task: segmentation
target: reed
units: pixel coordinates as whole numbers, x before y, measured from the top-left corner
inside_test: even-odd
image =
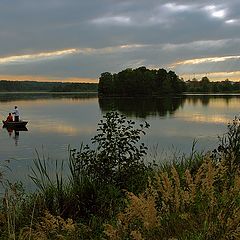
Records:
[[[22,206],[25,200],[26,200],[26,196],[25,194],[21,183],[12,183],[8,182],[6,183],[5,184],[5,192],[1,200],[2,200],[2,204],[0,206],[0,223],[1,221],[0,228],[0,239],[19,239],[18,237],[19,227],[23,219],[27,218],[27,216],[25,216],[25,212],[23,211]],[[26,224],[29,221],[25,221]]]

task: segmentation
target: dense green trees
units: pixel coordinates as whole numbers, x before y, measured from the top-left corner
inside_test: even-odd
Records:
[[[175,72],[171,71],[166,71],[165,69],[151,70],[143,66],[135,69],[129,68],[125,69],[118,73],[112,74],[108,72],[102,73],[99,80],[98,92],[100,96],[127,96],[125,97],[134,96],[156,96],[186,92],[191,92],[193,93],[198,92],[203,93],[226,92],[240,92],[240,82],[232,82],[227,79],[224,81],[210,81],[208,77],[204,76],[201,80],[193,79],[185,82],[177,76]]]
[[[13,81],[1,80],[0,83],[0,92],[29,92],[36,91],[57,92],[97,92],[98,84],[96,83],[72,83],[52,82],[46,82],[26,81]]]
[[[107,96],[127,96],[150,95],[157,95],[173,93],[182,93],[185,89],[185,83],[172,71],[167,72],[165,69],[153,70],[148,69],[145,67],[141,67],[134,69],[128,68],[116,74],[112,74],[108,72],[102,73],[99,79],[99,86],[98,91],[100,95]]]
[[[54,85],[51,90],[53,92],[97,92],[98,86],[98,84],[94,83],[59,83],[55,85]]]
[[[240,91],[240,82],[232,82],[227,79],[224,81],[220,81],[214,82],[210,81],[206,76],[199,81],[196,80],[198,79],[193,79],[191,82],[190,80],[186,82],[186,92],[203,92],[201,93],[208,92],[235,92]]]

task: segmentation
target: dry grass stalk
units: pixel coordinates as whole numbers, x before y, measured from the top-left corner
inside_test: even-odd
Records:
[[[186,183],[186,189],[183,194],[183,200],[186,205],[188,205],[192,203],[194,203],[196,195],[196,184],[195,186],[194,181],[189,170],[188,169],[185,171]]]
[[[134,219],[138,219],[142,222],[144,227],[148,230],[149,230],[158,226],[157,209],[156,211],[155,197],[151,195],[144,196],[144,194],[142,194],[138,197],[132,193],[128,193],[128,197],[130,201],[130,207],[128,207],[125,211],[125,218],[127,215],[128,223],[130,220],[130,222],[134,220]]]
[[[211,161],[206,161],[205,169],[206,173],[205,174],[205,178],[203,178],[202,182],[201,189],[200,189],[202,193],[207,195],[210,202],[209,206],[210,208],[210,213],[214,212],[213,211],[213,209],[216,203],[216,200],[214,194],[214,188],[215,176],[217,172],[217,168],[213,167],[213,165]]]
[[[174,202],[175,210],[178,211],[180,207],[181,202],[181,198],[182,192],[180,184],[180,180],[178,172],[177,172],[175,167],[174,166],[171,170],[172,176],[173,176],[174,188]]]
[[[113,227],[113,226],[109,224],[105,224],[104,227],[104,232],[109,239],[115,240],[119,240],[120,238],[118,235],[118,230]]]
[[[150,232],[154,229],[159,227],[159,217],[158,217],[154,195],[150,194],[151,191],[148,191],[148,193],[137,196],[132,193],[127,192],[127,196],[129,200],[129,206],[123,212],[118,215],[118,223],[116,228],[111,225],[107,224],[105,226],[105,233],[109,239],[113,239],[115,240],[122,239],[128,235],[133,239],[139,240],[144,239],[144,232]],[[133,226],[133,228],[129,229],[129,226]],[[140,230],[143,229],[143,232]]]
[[[43,240],[52,239],[66,239],[66,236],[71,237],[69,236],[74,236],[76,229],[76,225],[74,224],[72,219],[69,219],[65,220],[59,216],[55,216],[51,215],[48,211],[45,211],[44,216],[45,217],[42,217],[40,222],[36,223],[34,227],[32,228],[23,228],[20,235],[22,237],[19,239],[28,239],[26,238],[33,239]]]
[[[172,183],[168,176],[167,172],[160,172],[156,175],[155,179],[156,185],[156,193],[157,191],[160,195],[161,193],[163,203],[166,204],[164,203],[169,204],[167,203],[172,202],[173,198],[174,189],[172,185]]]
[[[232,217],[228,217],[226,224],[225,235],[224,233],[224,238],[221,239],[240,239],[240,208],[238,208],[233,211]]]
[[[134,240],[144,240],[144,238],[143,238],[141,233],[138,231],[132,231],[130,235],[131,235]]]
[[[11,190],[6,189],[3,199],[3,205],[5,208],[5,214],[7,221],[8,235],[9,239],[16,239],[16,198],[16,191],[14,187],[13,187],[9,189]]]

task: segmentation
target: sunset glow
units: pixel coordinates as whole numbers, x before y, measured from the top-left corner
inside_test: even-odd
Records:
[[[17,55],[4,57],[0,57],[0,64],[4,64],[19,63],[33,61],[37,61],[49,59],[61,57],[74,54],[78,52],[78,49],[68,49],[64,50],[61,50],[50,52],[35,53],[31,54]]]
[[[64,82],[83,83],[97,83],[98,81],[98,79],[91,78],[87,78],[75,77],[65,78],[49,76],[40,76],[22,75],[0,75],[0,80],[19,81],[28,81],[47,82]]]

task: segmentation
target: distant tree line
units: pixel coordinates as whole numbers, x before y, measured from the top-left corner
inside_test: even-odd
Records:
[[[52,89],[50,90],[53,92],[86,92],[97,92],[98,90],[98,84],[96,83],[59,83],[55,85],[54,85]]]
[[[52,82],[46,82],[26,81],[13,81],[1,80],[0,83],[0,92],[31,92],[36,91],[57,92],[97,92],[98,90],[98,84],[96,83],[72,83]]]
[[[240,92],[240,82],[233,82],[228,80],[215,82],[209,80],[206,76],[199,80],[195,79],[184,81],[177,76],[172,70],[168,72],[164,69],[154,70],[150,70],[145,67],[140,67],[136,69],[126,69],[116,74],[112,74],[108,72],[102,73],[99,79],[99,83],[75,83],[53,82],[20,81],[16,81],[0,80],[0,92],[98,92],[100,96],[140,96],[144,95],[149,96],[155,96],[180,93],[185,92],[200,93],[213,92],[211,93],[220,92]]]
[[[240,90],[240,82],[235,82],[229,81],[227,78],[225,81],[221,81],[215,82],[209,80],[208,77],[205,76],[199,81],[196,79],[186,81],[186,92],[203,92],[201,93],[208,92],[239,92]]]
[[[116,74],[112,74],[108,72],[102,73],[99,79],[99,83],[98,90],[99,95],[108,96],[129,96],[150,95],[152,96],[173,93],[182,93],[185,89],[185,84],[183,80],[180,80],[178,76],[172,71],[167,72],[165,69],[153,70],[148,69],[145,67],[141,67],[134,69],[128,68]]]

